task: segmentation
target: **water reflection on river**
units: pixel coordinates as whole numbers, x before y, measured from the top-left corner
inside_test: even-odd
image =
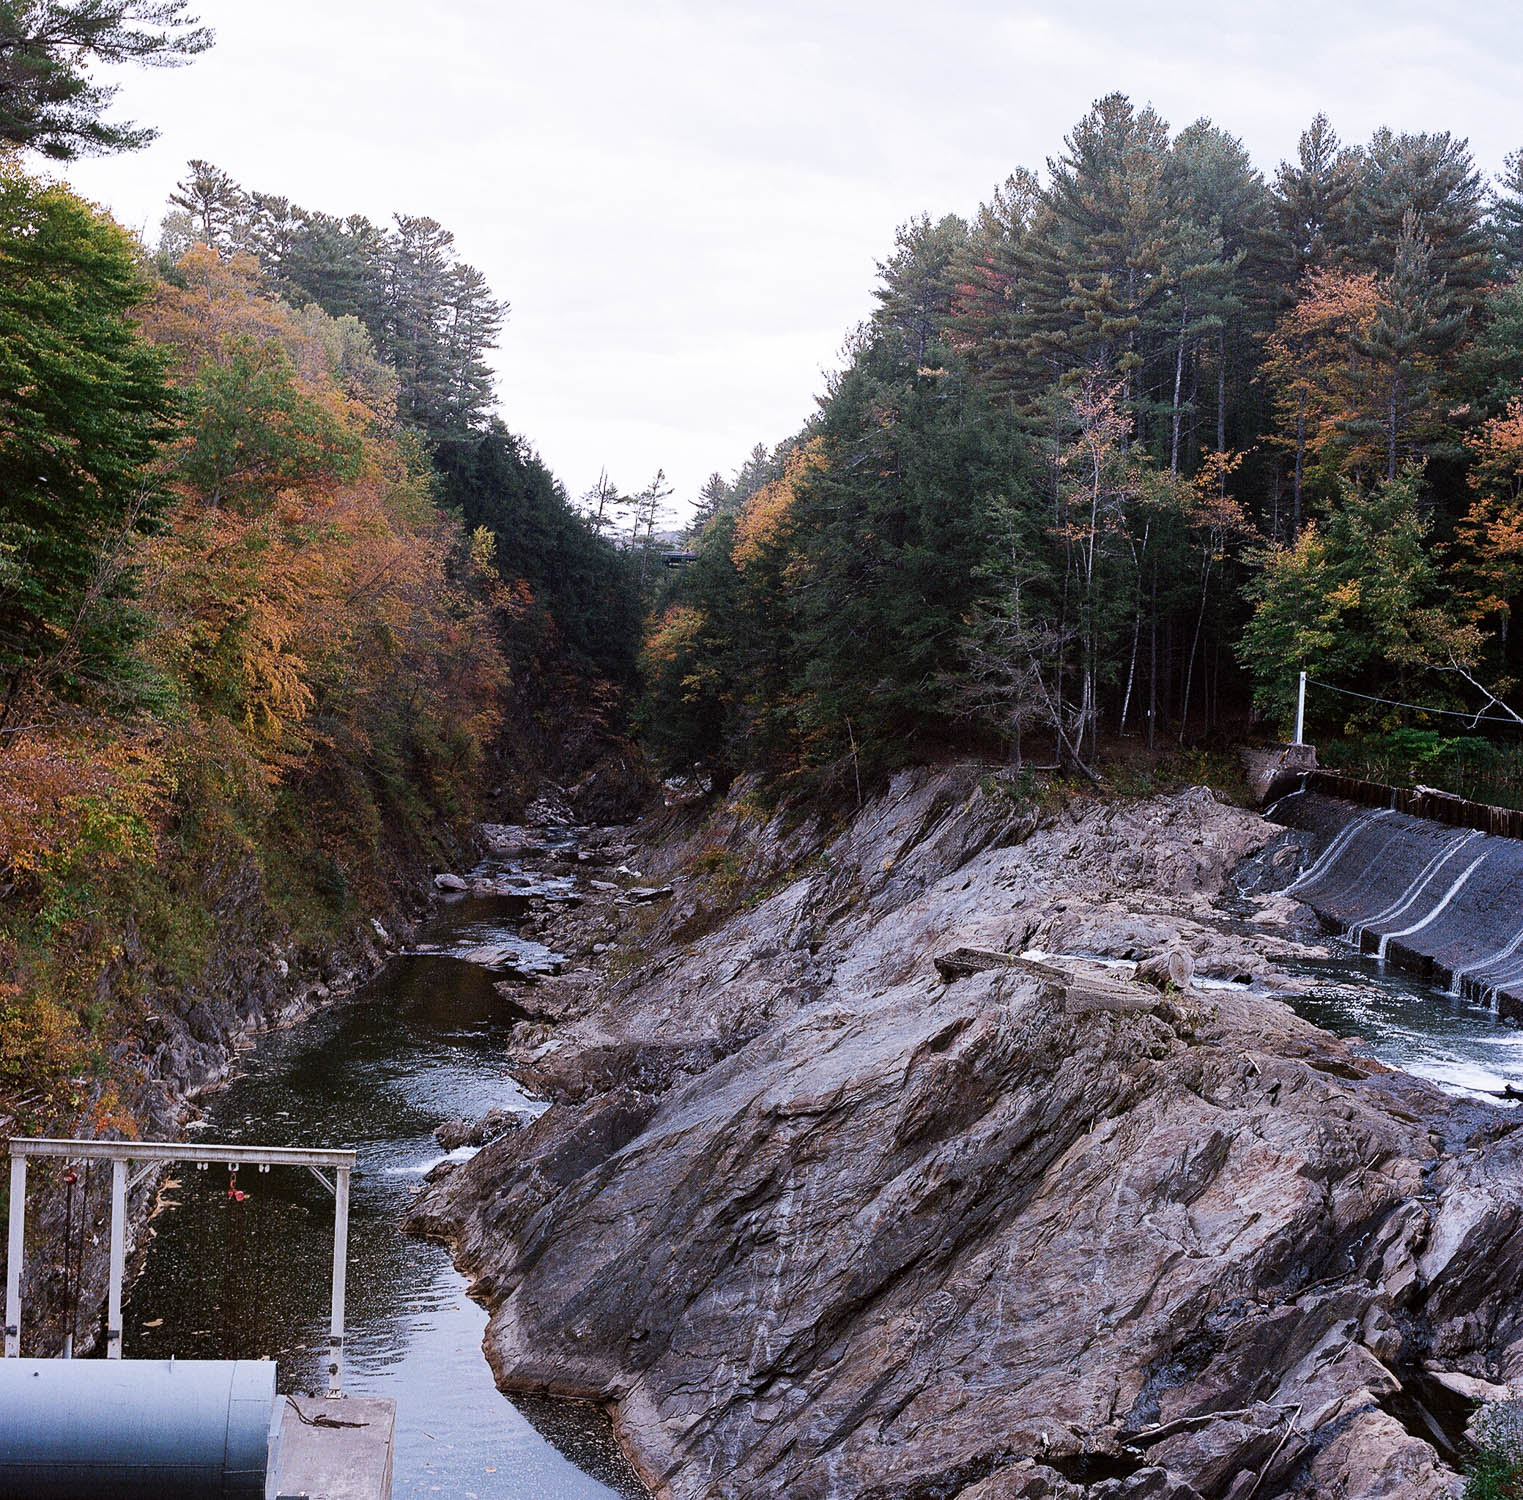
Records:
[[[560,1402],[508,1402],[496,1391],[480,1346],[486,1315],[469,1298],[443,1247],[402,1236],[397,1225],[423,1172],[442,1155],[431,1133],[441,1120],[530,1103],[505,1070],[503,1045],[511,1020],[486,968],[434,954],[399,958],[353,1000],[260,1045],[236,1082],[210,1099],[203,1131],[208,1138],[264,1144],[353,1147],[359,1152],[351,1207],[346,1390],[395,1397],[398,1409],[394,1494],[438,1494],[497,1500],[576,1500],[645,1494],[623,1459],[601,1414]],[[125,1336],[128,1357],[274,1356],[283,1390],[323,1389],[332,1229],[331,1197],[308,1173],[291,1169],[239,1172],[243,1202],[231,1201],[226,1169],[177,1169],[146,1269],[127,1302]],[[426,936],[447,951],[456,933],[512,932],[508,901],[459,901],[445,911]]]

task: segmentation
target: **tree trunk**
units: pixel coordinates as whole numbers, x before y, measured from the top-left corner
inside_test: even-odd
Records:
[[[1299,394],[1293,491],[1293,508],[1291,537],[1292,543],[1298,538],[1302,523],[1302,493],[1306,439],[1306,397],[1303,389]]]
[[[1181,318],[1176,348],[1176,358],[1174,375],[1170,472],[1177,475],[1179,471],[1179,455],[1181,424],[1181,412],[1180,403],[1185,347],[1187,303],[1181,307]]]
[[[1201,636],[1208,595],[1209,578],[1211,567],[1209,557],[1204,565],[1201,600],[1187,665],[1184,687],[1182,715],[1178,741],[1183,746],[1188,726],[1188,718],[1193,682],[1193,670]]]
[[[1218,329],[1218,339],[1217,422],[1217,453],[1226,452],[1225,433],[1225,368],[1226,364],[1225,351],[1225,327]]]
[[[1152,574],[1150,637],[1149,701],[1147,716],[1147,747],[1150,752],[1155,748],[1156,715],[1158,699],[1158,616],[1157,593],[1158,563],[1155,557],[1153,561]]]

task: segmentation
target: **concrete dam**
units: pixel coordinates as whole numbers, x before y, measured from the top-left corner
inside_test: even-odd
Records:
[[[1323,922],[1365,953],[1423,977],[1452,994],[1488,1005],[1498,1016],[1523,1021],[1523,840],[1473,828],[1451,826],[1390,808],[1372,808],[1305,789],[1281,799],[1268,813],[1275,821],[1308,835],[1301,871],[1285,891],[1310,906]]]

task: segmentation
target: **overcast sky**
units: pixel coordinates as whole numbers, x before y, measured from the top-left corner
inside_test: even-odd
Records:
[[[604,468],[629,491],[662,466],[685,500],[714,468],[730,473],[756,441],[776,443],[804,420],[847,331],[870,310],[873,274],[899,223],[919,211],[970,213],[1016,165],[1039,167],[1094,98],[1117,88],[1155,106],[1177,128],[1204,114],[1241,137],[1261,169],[1272,170],[1319,107],[1350,142],[1379,125],[1465,134],[1486,172],[1523,143],[1523,24],[1510,0],[1280,0],[1275,4],[1043,0],[730,3],[726,0],[429,0],[202,0],[201,15],[219,34],[215,49],[184,69],[124,75],[119,113],[160,128],[157,144],[138,154],[76,165],[70,180],[132,227],[155,232],[167,193],[191,156],[213,160],[244,184],[332,212],[429,214],[454,231],[461,252],[513,306],[497,359],[503,417],[532,441],[575,496]]]

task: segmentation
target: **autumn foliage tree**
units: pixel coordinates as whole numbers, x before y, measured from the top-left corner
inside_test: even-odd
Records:
[[[506,678],[501,629],[517,606],[499,575],[494,536],[467,529],[438,503],[433,465],[397,419],[395,384],[360,323],[275,298],[256,260],[193,247],[154,282],[125,234],[65,192],[11,176],[0,193],[0,631],[13,731],[0,739],[0,977],[0,1108],[42,1121],[109,1093],[107,1044],[162,974],[124,959],[124,931],[188,982],[214,942],[219,902],[311,943],[386,900],[395,873],[470,810],[477,771],[497,730]]]

